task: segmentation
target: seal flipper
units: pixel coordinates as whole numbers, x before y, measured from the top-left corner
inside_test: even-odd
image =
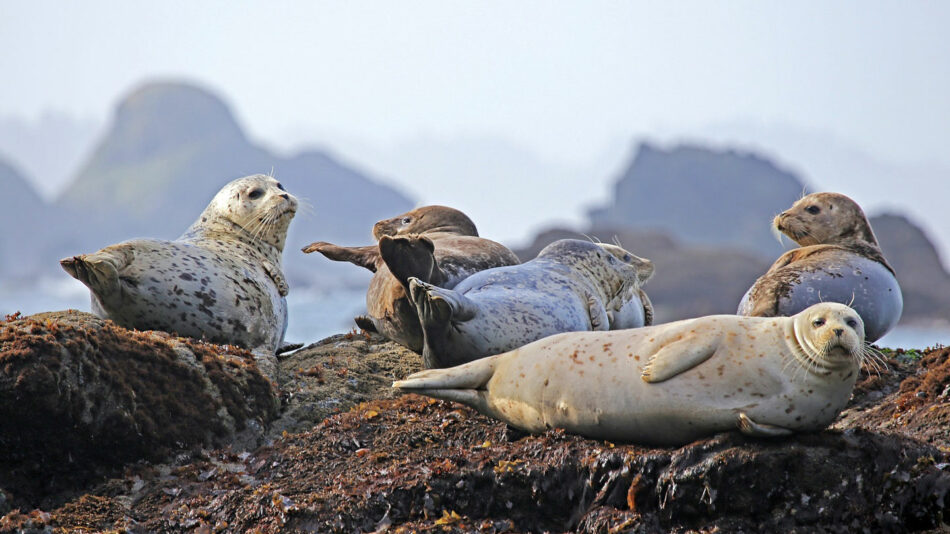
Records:
[[[121,290],[121,284],[119,272],[130,264],[134,256],[131,250],[121,245],[114,245],[91,254],[80,255],[60,260],[60,264],[65,271],[88,287],[94,294],[96,298],[108,300],[118,294]]]
[[[701,337],[692,337],[684,336],[682,339],[668,343],[658,350],[651,358],[643,370],[641,377],[645,382],[652,383],[662,382],[670,379],[697,366],[712,357],[719,345],[719,336],[717,336],[702,342]]]
[[[494,374],[496,357],[489,357],[470,362],[459,366],[446,369],[432,369],[416,373],[403,380],[395,381],[392,386],[405,392],[420,394],[440,399],[463,403],[474,408],[483,413],[489,415],[493,414],[487,403],[485,387]]]
[[[586,296],[587,300],[587,308],[592,331],[606,331],[610,329],[610,318],[602,302],[589,292]]]
[[[372,333],[379,333],[379,329],[374,321],[371,317],[365,315],[361,315],[354,318],[354,322],[356,323],[358,327],[364,331]]]
[[[413,277],[409,279],[409,291],[412,303],[418,316],[423,333],[423,357],[426,368],[440,368],[446,366],[444,359],[447,332],[453,322],[465,322],[475,317],[477,310],[475,304],[462,294],[455,291],[437,287]]]
[[[444,284],[446,277],[439,267],[434,254],[434,244],[429,238],[415,235],[395,237],[384,236],[379,239],[379,253],[382,260],[397,280],[407,289],[409,288],[409,278],[416,278],[424,282],[438,286]]]
[[[752,437],[766,438],[787,436],[793,434],[792,430],[783,427],[756,422],[751,419],[744,413],[740,413],[738,417],[737,424],[738,428],[742,434]]]
[[[643,289],[638,289],[641,302],[643,306],[644,316],[644,326],[649,326],[653,325],[654,317],[654,309],[651,301],[646,293]]]
[[[381,260],[379,254],[378,246],[373,245],[358,247],[343,247],[326,242],[315,242],[301,249],[305,253],[319,252],[327,258],[333,261],[343,261],[352,263],[355,265],[363,267],[375,273]]]

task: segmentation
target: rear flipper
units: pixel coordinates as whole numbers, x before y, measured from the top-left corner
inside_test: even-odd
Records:
[[[424,336],[423,358],[427,368],[436,368],[445,367],[443,360],[447,332],[452,323],[464,322],[474,318],[477,312],[477,308],[473,302],[460,293],[423,282],[416,278],[409,278],[409,291],[412,303],[417,312]]]
[[[376,272],[380,261],[381,261],[377,245],[357,247],[343,247],[326,242],[315,242],[301,249],[305,253],[319,252],[327,258],[334,261],[343,261],[352,263],[358,266],[364,267],[372,272]]]
[[[485,387],[494,374],[496,357],[490,357],[481,359],[459,366],[446,369],[432,369],[416,373],[404,379],[393,383],[393,387],[408,393],[415,393],[450,401],[459,402],[475,408],[483,413],[490,414],[485,396]]]
[[[379,241],[379,253],[383,261],[398,281],[408,290],[410,278],[416,278],[424,282],[440,286],[445,282],[446,277],[439,267],[434,254],[434,244],[429,238],[413,235],[396,237],[386,236],[381,237]]]
[[[741,433],[751,437],[766,438],[779,437],[791,435],[793,431],[783,427],[756,422],[752,420],[744,413],[740,413],[738,417],[737,426]]]
[[[94,253],[66,258],[59,262],[65,271],[88,287],[100,300],[108,300],[117,296],[121,289],[119,271],[127,266],[133,260],[133,253],[126,247],[120,245],[106,248]]]

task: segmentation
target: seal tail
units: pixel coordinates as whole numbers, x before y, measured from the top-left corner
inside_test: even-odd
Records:
[[[403,380],[394,382],[392,386],[405,392],[421,394],[435,398],[457,402],[471,406],[484,413],[489,413],[485,387],[494,374],[496,356],[477,360],[455,367],[444,369],[432,369],[416,373]]]

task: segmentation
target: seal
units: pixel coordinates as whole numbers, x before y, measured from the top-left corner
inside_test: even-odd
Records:
[[[378,244],[358,247],[344,247],[325,242],[315,242],[303,248],[304,253],[319,252],[330,260],[350,262],[374,272],[366,294],[367,315],[355,318],[357,325],[365,330],[376,332],[416,352],[423,351],[423,335],[414,306],[409,301],[409,278],[414,277],[437,286],[451,288],[469,275],[488,268],[519,264],[517,256],[506,247],[494,241],[479,237],[476,226],[469,217],[457,209],[432,204],[375,223],[372,233]]]
[[[136,239],[112,245],[94,253],[70,257],[59,261],[64,270],[89,288],[93,313],[128,328],[161,330],[213,342],[239,345],[255,353],[265,374],[276,371],[275,351],[280,347],[287,325],[286,296],[290,290],[282,272],[282,253],[288,228],[297,210],[297,199],[285,191],[278,181],[267,175],[254,175],[234,180],[224,186],[188,230],[178,240]]]
[[[862,316],[866,330],[867,341],[877,341],[898,323],[903,309],[902,293],[893,269],[886,260],[869,223],[859,205],[847,196],[836,193],[814,193],[801,198],[790,208],[773,219],[773,228],[795,241],[801,247],[786,252],[775,261],[768,271],[751,286],[740,302],[737,314],[749,316],[790,316],[818,302],[827,301],[848,304]]]
[[[736,429],[749,436],[772,437],[819,430],[831,423],[848,401],[866,353],[861,318],[852,308],[836,303],[819,303],[792,317],[761,318],[726,315],[710,316],[636,329],[605,332],[571,332],[548,337],[515,350],[453,368],[418,372],[392,385],[400,390],[463,403],[525,431],[537,433],[554,427],[593,438],[653,445],[681,445],[705,436]]]
[[[643,326],[646,315],[640,296],[640,284],[651,276],[654,268],[651,262],[617,247],[608,251],[604,245],[575,239],[565,239],[554,242],[543,249],[535,259],[519,265],[488,269],[470,276],[451,289],[440,288],[414,278],[410,279],[410,291],[424,334],[423,360],[427,368],[447,367],[511,350],[546,336],[562,332],[586,330],[607,330],[614,326],[611,321],[624,328]]]

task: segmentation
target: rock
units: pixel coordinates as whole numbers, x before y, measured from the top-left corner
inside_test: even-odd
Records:
[[[295,352],[281,360],[280,382],[285,398],[282,415],[271,424],[269,435],[277,438],[284,432],[299,432],[309,430],[334,413],[348,410],[362,402],[396,397],[399,393],[390,387],[393,381],[423,369],[421,356],[378,335],[354,332],[332,336]]]
[[[61,530],[153,532],[409,532],[413,531],[474,532],[572,531],[577,532],[886,532],[931,531],[942,527],[947,510],[950,474],[946,417],[949,400],[938,395],[950,385],[950,350],[883,354],[877,369],[864,369],[849,407],[831,430],[774,440],[753,440],[731,431],[675,448],[651,448],[585,439],[554,430],[538,436],[526,435],[459,405],[411,395],[393,398],[387,382],[421,367],[420,357],[389,342],[354,332],[324,340],[283,358],[280,380],[285,393],[284,413],[269,430],[273,441],[255,450],[240,453],[233,449],[203,450],[159,464],[140,462],[126,466],[122,476],[88,486],[61,506],[24,513],[12,510],[0,523]]]
[[[157,332],[130,331],[85,313],[66,311],[15,319],[0,325],[0,445],[5,453],[0,458],[0,485],[12,492],[17,503],[55,500],[65,492],[82,487],[134,460],[165,458],[170,452],[204,447],[230,445],[238,449],[258,446],[266,423],[276,416],[279,407],[274,387],[258,371],[249,353],[233,347],[221,347]]]

